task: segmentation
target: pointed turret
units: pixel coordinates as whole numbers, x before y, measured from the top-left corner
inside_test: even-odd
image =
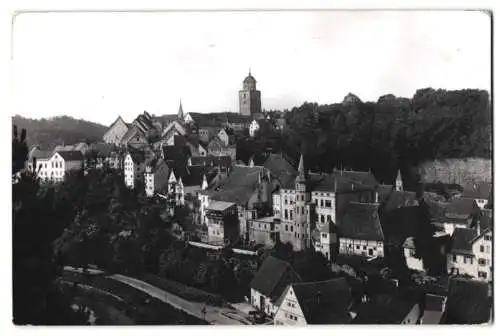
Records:
[[[184,119],[184,114],[182,106],[182,101],[180,101],[180,103],[178,113],[178,117],[182,122]]]
[[[396,176],[395,185],[395,190],[398,191],[403,191],[403,183],[400,170],[398,168],[397,178]]]
[[[204,174],[203,177],[203,179],[201,187],[202,190],[206,190],[208,188],[208,184],[206,176],[206,174]]]
[[[253,156],[252,156],[249,161],[248,166],[250,167],[254,167],[254,165]]]
[[[179,187],[182,188],[183,186],[182,177],[179,177],[178,182]]]
[[[174,172],[173,168],[170,173],[169,179],[169,183],[173,183],[177,182],[177,180],[174,173]]]
[[[304,164],[303,154],[301,154],[299,163],[297,171],[298,171],[297,180],[298,181],[305,181],[306,179],[305,173]]]

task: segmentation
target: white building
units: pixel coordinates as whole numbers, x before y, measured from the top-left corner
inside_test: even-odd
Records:
[[[41,180],[42,182],[51,183],[59,183],[64,181],[68,171],[83,169],[84,159],[83,155],[81,151],[64,151],[52,153],[50,156],[46,156],[48,152],[41,152],[39,153],[34,152],[33,157],[36,157],[36,167],[37,175]],[[33,170],[33,161],[28,163],[28,169]]]
[[[492,268],[493,264],[492,255],[492,210],[483,210],[481,214],[480,218],[473,228],[456,228],[452,236],[451,248],[447,256],[447,266],[449,274],[465,274],[479,280],[488,281],[492,281]]]
[[[229,136],[226,130],[222,128],[217,134],[217,137],[223,142],[225,146],[228,146],[230,141]]]
[[[264,261],[255,275],[250,284],[251,292],[251,305],[256,309],[264,313],[269,316],[274,316],[278,308],[278,301],[288,285],[292,283],[297,283],[301,281],[300,277],[287,262],[269,255]]]
[[[249,129],[249,135],[252,137],[254,137],[257,132],[258,131],[260,127],[258,122],[257,120],[253,120],[250,124]]]
[[[410,269],[418,271],[424,271],[423,261],[422,258],[418,258],[416,255],[415,243],[413,237],[408,237],[403,244],[404,254],[406,261],[407,267]]]
[[[136,181],[142,179],[144,175],[145,167],[146,166],[144,154],[138,151],[129,151],[126,155],[124,161],[124,177],[125,185],[129,188],[133,189],[136,185]]]
[[[349,311],[353,302],[351,294],[351,290],[344,277],[319,282],[295,283],[288,285],[282,294],[279,300],[279,307],[274,317],[274,325],[289,325],[296,326],[312,324],[347,324],[352,320]]]
[[[146,166],[144,175],[145,179],[145,193],[147,197],[152,197],[158,192],[162,192],[166,188],[168,184],[169,172],[169,168],[165,162],[161,159],[154,163],[149,164]]]

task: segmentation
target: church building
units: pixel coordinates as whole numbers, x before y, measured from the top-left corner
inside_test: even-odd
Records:
[[[243,84],[243,89],[239,91],[239,111],[241,115],[250,116],[254,119],[260,119],[262,115],[261,104],[261,92],[256,89],[256,81],[249,71],[249,75],[244,79]]]

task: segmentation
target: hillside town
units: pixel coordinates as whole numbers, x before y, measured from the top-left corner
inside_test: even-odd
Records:
[[[247,288],[239,288],[246,294],[241,302],[232,302],[229,308],[206,306],[199,311],[182,304],[175,307],[212,324],[264,324],[287,325],[328,324],[457,324],[488,323],[492,321],[493,241],[492,182],[476,182],[457,187],[445,198],[438,190],[407,188],[399,168],[392,183],[380,183],[371,171],[359,171],[338,167],[329,172],[312,170],[304,152],[294,158],[287,151],[273,150],[250,156],[246,162],[239,159],[237,141],[259,137],[263,128],[279,133],[287,129],[286,114],[264,110],[256,79],[248,72],[238,93],[240,112],[201,113],[185,112],[181,101],[177,113],[155,116],[145,111],[129,122],[119,115],[98,143],[61,144],[48,151],[34,145],[29,150],[25,168],[37,175],[42,186],[49,188],[62,184],[72,172],[81,171],[85,175],[97,170],[119,175],[124,186],[141,194],[152,203],[159,204],[176,223],[176,240],[193,249],[203,250],[216,259],[227,253],[255,262],[255,271]],[[332,276],[304,279],[285,256],[298,253],[312,253],[325,264]],[[145,279],[114,275],[120,281],[157,298],[162,289]],[[409,277],[402,279],[393,261],[400,260]],[[432,226],[430,237],[422,238],[423,225]],[[423,257],[422,248],[432,251],[432,258]],[[78,273],[79,265],[68,265],[66,269]],[[186,215],[178,218],[179,209],[185,209]],[[85,265],[85,273],[92,269],[92,265]],[[94,274],[105,271],[95,267]],[[286,252],[270,254],[270,250]]]

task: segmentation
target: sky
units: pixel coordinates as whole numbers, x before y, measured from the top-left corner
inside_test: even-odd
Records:
[[[17,15],[13,25],[12,82],[13,113],[32,118],[45,118],[61,114],[109,125],[120,115],[128,122],[144,111],[157,115],[177,113],[180,99],[185,112],[204,112],[238,111],[238,92],[250,68],[261,94],[263,109],[290,109],[306,101],[327,104],[339,102],[351,91],[364,101],[376,101],[379,96],[391,93],[397,96],[412,97],[417,89],[429,87],[449,89],[477,88],[491,91],[491,25],[489,16],[481,12],[463,11],[325,11],[280,12],[175,12],[153,13],[34,13]]]

